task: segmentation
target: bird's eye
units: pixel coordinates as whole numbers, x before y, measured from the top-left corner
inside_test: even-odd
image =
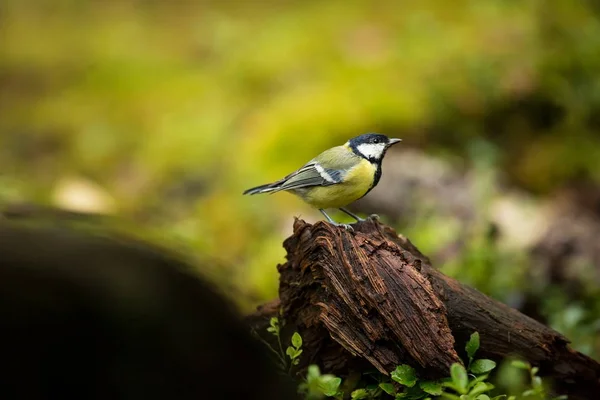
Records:
[[[372,139],[372,143],[373,143],[375,144],[380,142],[379,138],[374,138]]]

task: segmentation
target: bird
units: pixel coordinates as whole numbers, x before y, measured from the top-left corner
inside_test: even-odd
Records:
[[[345,144],[326,150],[295,171],[275,182],[254,187],[244,191],[243,195],[251,195],[284,191],[290,192],[298,196],[307,203],[320,211],[331,224],[353,230],[350,225],[335,222],[324,209],[336,208],[352,217],[358,222],[364,221],[364,219],[349,211],[345,207],[369,193],[378,183],[382,174],[382,161],[388,149],[402,139],[389,138],[385,135],[377,133],[365,133],[348,140]]]

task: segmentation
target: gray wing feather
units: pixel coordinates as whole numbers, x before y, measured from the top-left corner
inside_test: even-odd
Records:
[[[316,162],[310,162],[295,172],[283,179],[277,190],[289,190],[313,186],[327,186],[336,184],[341,182],[342,175],[340,171],[321,168]]]
[[[315,186],[327,186],[341,183],[345,174],[348,169],[353,167],[357,162],[357,157],[349,150],[343,146],[338,146],[325,151],[296,171],[290,174],[282,179],[270,184],[262,185],[245,191],[244,194],[272,193],[284,190],[291,190]],[[324,168],[316,159],[324,160],[330,168]]]

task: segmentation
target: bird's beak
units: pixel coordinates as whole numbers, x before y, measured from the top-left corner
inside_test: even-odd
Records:
[[[402,139],[394,138],[393,138],[389,139],[388,147],[389,146],[391,146],[397,143],[402,141]]]

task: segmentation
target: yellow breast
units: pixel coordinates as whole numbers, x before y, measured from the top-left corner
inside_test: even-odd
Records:
[[[297,193],[306,202],[316,208],[336,208],[343,207],[357,200],[362,197],[368,192],[372,185],[377,168],[373,164],[366,160],[361,160],[358,164],[347,172],[343,183],[327,186],[310,188],[303,193]]]

